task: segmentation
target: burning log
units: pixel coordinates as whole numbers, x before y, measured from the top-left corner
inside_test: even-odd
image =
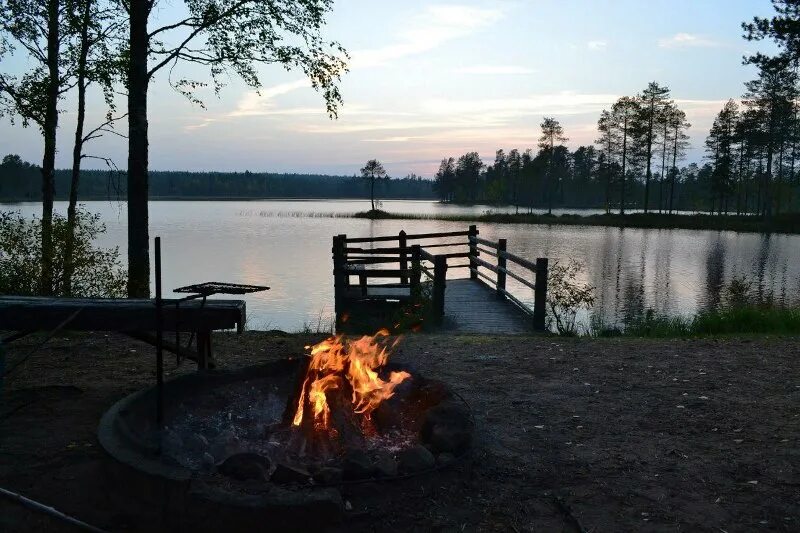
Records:
[[[411,375],[407,371],[390,372],[386,381],[378,373],[387,364],[389,348],[394,347],[385,341],[389,333],[383,330],[371,337],[367,336],[354,340],[349,340],[343,336],[332,337],[312,347],[310,357],[303,361],[296,385],[288,400],[282,423],[296,431],[297,435],[293,447],[299,455],[309,454],[320,457],[326,457],[337,451],[363,445],[365,434],[375,433],[369,416],[382,402],[392,397],[394,389]]]
[[[305,382],[311,361],[311,357],[304,357],[300,362],[295,379],[295,383],[288,397],[282,418],[282,423],[285,427],[289,427],[294,419],[298,407],[298,403],[304,390],[303,386]]]

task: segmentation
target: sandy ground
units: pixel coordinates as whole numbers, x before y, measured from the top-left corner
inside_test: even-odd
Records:
[[[347,490],[343,495],[353,505],[346,522],[333,529],[344,531],[744,531],[761,530],[800,531],[800,338],[688,340],[581,339],[415,335],[406,338],[395,356],[429,376],[448,381],[471,405],[478,425],[472,462],[435,477]],[[151,531],[162,529],[158,509],[144,508],[133,501],[119,502],[102,474],[106,459],[94,435],[100,415],[117,399],[154,381],[154,349],[120,336],[97,333],[53,339],[7,381],[0,412],[0,486],[27,495],[92,524],[111,530]],[[218,363],[229,368],[299,354],[312,338],[267,336],[259,333],[215,336]],[[0,499],[0,531],[68,530],[65,526]],[[41,340],[34,337],[14,343],[8,353],[9,363],[22,356]],[[169,356],[167,374],[193,371],[190,363],[178,368]]]

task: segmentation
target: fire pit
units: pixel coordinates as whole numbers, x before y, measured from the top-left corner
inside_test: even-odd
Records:
[[[309,357],[290,359],[234,371],[211,371],[177,377],[164,385],[164,428],[158,429],[155,416],[156,389],[145,389],[120,400],[103,417],[98,431],[101,444],[112,457],[114,486],[126,488],[169,510],[166,514],[182,525],[241,527],[262,527],[267,519],[272,526],[297,528],[317,526],[341,519],[344,508],[340,491],[342,485],[393,480],[436,471],[456,462],[468,452],[474,426],[467,405],[442,382],[425,378],[412,369],[388,361],[397,341],[383,331],[357,339],[335,336],[309,348]]]

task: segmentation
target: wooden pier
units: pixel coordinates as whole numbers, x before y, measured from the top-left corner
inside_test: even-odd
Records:
[[[337,330],[356,310],[363,314],[395,302],[399,306],[424,302],[430,306],[432,320],[441,329],[464,333],[505,334],[522,334],[545,330],[545,322],[548,260],[544,257],[531,262],[508,252],[505,238],[495,242],[480,238],[478,229],[473,224],[467,231],[420,234],[407,234],[402,231],[397,235],[359,238],[338,235],[333,238],[334,289]],[[508,279],[518,292],[520,288],[530,289],[534,296],[532,305],[525,302],[523,296],[509,287]]]

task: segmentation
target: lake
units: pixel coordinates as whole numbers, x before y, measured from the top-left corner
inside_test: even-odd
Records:
[[[271,291],[245,296],[248,307],[248,328],[293,331],[329,321],[333,313],[333,287],[331,253],[332,235],[365,236],[436,232],[465,230],[469,223],[426,220],[370,220],[321,216],[369,210],[369,200],[297,201],[263,200],[255,201],[155,201],[150,203],[150,236],[162,236],[164,295],[176,287],[204,281],[222,281],[269,285]],[[613,323],[651,308],[662,314],[687,315],[719,303],[721,286],[735,276],[746,276],[764,291],[772,291],[779,301],[795,301],[800,293],[800,235],[768,235],[719,231],[668,230],[482,223],[478,225],[482,237],[492,240],[507,238],[509,251],[533,261],[537,256],[563,261],[574,258],[586,265],[582,279],[596,287],[597,302],[592,312]],[[84,202],[88,210],[100,214],[108,232],[98,241],[101,246],[119,246],[123,261],[126,253],[126,204],[106,201]],[[484,206],[448,206],[429,201],[384,201],[381,208],[389,212],[427,214],[481,213],[499,208]],[[0,204],[0,209],[40,215],[41,207],[37,203]],[[523,300],[532,302],[532,293],[517,286]],[[56,202],[56,211],[66,213],[66,202]],[[466,270],[453,271],[454,275],[463,276]],[[587,211],[553,210],[559,213]]]

